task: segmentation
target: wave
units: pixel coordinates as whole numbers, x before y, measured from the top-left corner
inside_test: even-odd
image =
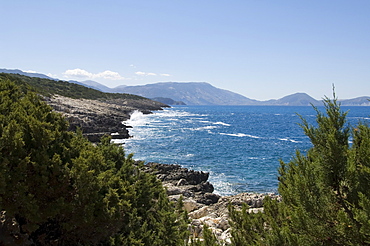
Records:
[[[240,133],[234,134],[224,133],[220,133],[220,135],[224,135],[238,137],[248,137],[252,138],[259,139],[260,137],[248,134]]]
[[[203,123],[208,123],[209,124],[210,123],[214,125],[231,126],[231,125],[220,121],[218,122],[213,122],[205,120],[201,120],[198,122]]]
[[[232,125],[222,122],[216,122],[211,124],[217,125],[230,126]]]
[[[202,114],[190,113],[190,112],[179,110],[175,110],[165,109],[161,111],[155,111],[153,115],[161,117],[203,117],[208,115]]]
[[[141,112],[137,110],[134,110],[130,115],[130,119],[126,121],[123,122],[124,124],[132,126],[142,126],[148,124],[148,118]]]
[[[225,196],[229,196],[235,194],[236,192],[234,188],[234,185],[230,182],[228,182],[228,177],[223,173],[216,173],[210,170],[210,173],[209,182],[211,182],[215,189],[214,188],[214,193],[218,195]]]
[[[217,126],[206,126],[204,127],[200,127],[192,129],[198,131],[203,130],[208,130],[217,128]]]
[[[263,157],[247,157],[247,159],[252,160],[264,160],[267,158]]]
[[[278,140],[285,141],[289,141],[293,143],[301,143],[301,141],[297,141],[289,138],[281,138]]]

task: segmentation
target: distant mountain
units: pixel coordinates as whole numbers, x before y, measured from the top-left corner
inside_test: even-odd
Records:
[[[125,85],[122,85],[118,86],[114,88],[110,89],[116,91],[124,90],[122,89],[128,86]]]
[[[205,82],[189,82],[185,83],[175,82],[163,82],[161,83],[157,83],[138,86],[126,86],[115,92],[121,92],[139,95],[144,97],[151,98],[159,97],[170,98],[176,101],[181,101],[188,105],[255,105],[258,101],[250,99],[239,94],[229,91],[217,88]]]
[[[50,79],[55,80],[55,79],[43,74],[37,73],[23,72],[22,70],[16,69],[0,69],[0,73],[4,73],[17,74],[23,75],[31,77],[35,77],[39,78]]]
[[[125,89],[126,85],[120,85],[114,88],[111,88],[104,85],[98,82],[90,80],[82,81],[82,82],[70,80],[69,82],[70,82],[86,86],[87,87],[102,91],[102,92],[111,93],[125,93],[123,89],[124,87]]]
[[[69,81],[72,82],[77,82],[77,83],[88,87],[91,88],[102,91],[103,92],[110,93],[114,90],[111,88],[106,86],[99,83],[95,81],[90,80],[86,80],[86,81],[79,82],[75,81]]]
[[[170,98],[157,97],[155,98],[149,98],[152,100],[163,103],[169,105],[187,105],[184,102],[180,101],[174,101],[174,100]]]
[[[315,99],[305,93],[294,93],[296,94],[289,95],[277,100],[270,100],[261,102],[261,104],[266,105],[272,105],[291,106],[305,106],[316,105],[314,106],[322,105],[322,102]]]
[[[230,91],[217,88],[208,83],[202,82],[188,82],[184,83],[176,82],[166,82],[156,83],[138,86],[129,86],[121,85],[114,88],[110,88],[95,81],[88,80],[83,82],[75,81],[69,81],[69,82],[81,85],[104,92],[113,93],[127,93],[142,96],[148,98],[156,98],[163,101],[172,102],[167,104],[175,105],[179,102],[182,102],[188,105],[266,105],[297,106],[322,105],[322,101],[317,100],[313,98],[305,93],[297,93],[278,99],[263,101],[254,100]],[[370,97],[359,97],[353,99],[339,100],[343,106],[370,106]],[[11,73],[29,76],[56,80],[44,74],[23,72],[23,71],[16,69],[0,69],[0,73]]]
[[[341,105],[346,106],[370,106],[370,97],[366,96],[362,97],[360,97],[352,99],[339,100],[341,104]]]

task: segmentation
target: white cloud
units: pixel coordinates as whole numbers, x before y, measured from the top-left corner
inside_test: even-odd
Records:
[[[125,78],[123,77],[119,74],[119,73],[107,70],[106,71],[93,75],[98,78],[102,78],[112,80],[121,80]]]
[[[142,76],[170,76],[170,74],[160,74],[158,75],[157,73],[153,73],[149,72],[150,73],[144,72],[139,71],[134,73],[137,75]]]
[[[139,71],[134,73],[137,75],[142,76],[157,76],[157,74],[155,73],[148,72],[150,73],[144,72]]]
[[[75,69],[67,70],[63,73],[65,77],[69,78],[74,77],[88,79],[93,79],[100,78],[110,80],[121,80],[126,79],[119,74],[119,73],[107,70],[106,71],[94,74],[82,69],[76,68],[78,69]]]
[[[38,72],[31,70],[25,70],[22,72],[31,73],[38,73]]]
[[[45,74],[49,77],[53,78],[57,78],[59,76],[54,74],[50,73]]]
[[[88,78],[92,78],[93,76],[93,74],[85,70],[77,68],[78,69],[66,70],[64,73],[64,74],[67,78],[70,77]]]
[[[137,71],[139,72],[135,72],[136,75],[145,76],[147,75],[145,74],[147,73],[143,72]]]

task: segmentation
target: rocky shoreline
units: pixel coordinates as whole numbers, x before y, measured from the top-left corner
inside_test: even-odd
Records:
[[[256,213],[263,210],[263,201],[266,196],[270,196],[273,199],[281,199],[278,195],[271,193],[266,194],[250,193],[242,193],[230,196],[220,196],[213,193],[214,189],[213,185],[208,182],[209,173],[199,171],[189,170],[178,165],[172,164],[162,164],[149,162],[144,167],[144,171],[149,172],[157,176],[162,182],[167,191],[170,201],[177,201],[182,197],[185,210],[188,212],[190,222],[189,227],[192,237],[202,240],[204,224],[211,230],[221,244],[226,245],[231,243],[231,231],[229,221],[229,216],[228,205],[230,204],[236,208],[241,209],[243,204],[247,204],[250,212]]]
[[[79,99],[75,99],[58,95],[53,95],[53,96],[43,98],[55,111],[63,114],[69,122],[70,126],[69,130],[74,131],[78,128],[80,128],[85,136],[92,142],[98,142],[103,135],[111,135],[113,139],[124,139],[130,137],[128,130],[129,126],[124,125],[122,122],[128,120],[132,112],[139,111],[145,114],[149,114],[153,111],[160,110],[169,106],[165,104],[148,99],[143,98],[139,99],[111,99],[101,100]]]

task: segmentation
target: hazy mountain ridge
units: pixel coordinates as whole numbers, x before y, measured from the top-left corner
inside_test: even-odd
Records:
[[[279,99],[275,99],[266,101],[262,101],[261,104],[266,105],[274,105],[293,106],[308,106],[312,105],[317,106],[322,105],[322,102],[313,98],[307,94],[305,93],[296,93],[284,97]]]
[[[139,95],[149,98],[161,97],[170,98],[176,101],[181,101],[188,105],[240,105],[254,104],[256,101],[245,97],[239,94],[230,91],[219,89],[207,83],[203,82],[188,82],[184,83],[176,82],[161,82],[159,83],[151,84],[140,86],[127,86],[115,92],[121,92]]]
[[[110,88],[97,82],[89,80],[80,82],[71,80],[69,82],[81,85],[104,92],[113,93],[126,93],[133,94],[149,98],[164,98],[171,99],[176,102],[183,102],[188,105],[249,105],[294,106],[307,106],[314,105],[316,106],[323,105],[321,100],[317,100],[305,93],[297,93],[278,99],[274,99],[263,101],[255,100],[233,92],[215,87],[208,83],[204,82],[162,82],[144,85],[134,86],[129,86],[121,85],[114,88]],[[370,97],[365,96],[349,99],[343,99],[339,100],[343,106],[370,106]],[[14,73],[34,77],[53,79],[48,76],[43,74],[26,72],[16,69],[0,69],[0,72],[7,73]]]
[[[339,100],[340,102],[343,106],[370,106],[370,97],[368,96],[364,96],[362,97],[358,97],[353,99]]]
[[[265,101],[260,101],[248,98],[239,94],[230,91],[217,88],[205,82],[189,82],[185,83],[175,82],[164,82],[160,83],[157,83],[139,86],[127,86],[114,90],[118,87],[112,89],[114,92],[134,94],[150,98],[161,97],[170,98],[176,101],[181,101],[188,105],[255,105],[278,106],[312,106],[310,105],[318,106],[323,105],[322,100],[317,100],[305,93],[297,93],[289,95],[279,99],[273,99]],[[370,106],[370,97],[366,96],[350,99],[342,99],[338,101],[344,106]]]
[[[180,101],[176,101],[170,98],[157,97],[155,98],[149,98],[152,100],[163,103],[169,105],[187,105],[184,102]]]
[[[55,80],[55,79],[48,76],[44,74],[38,73],[25,72],[21,70],[17,69],[0,69],[0,73],[4,73],[17,74],[23,75],[31,77],[43,78],[48,79]]]

